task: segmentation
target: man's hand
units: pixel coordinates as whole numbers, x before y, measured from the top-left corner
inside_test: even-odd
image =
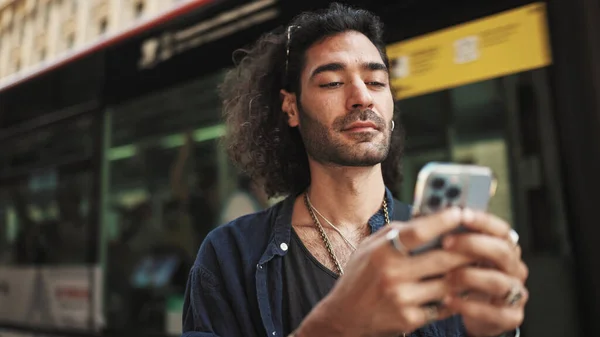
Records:
[[[434,215],[421,217],[406,223],[393,223],[385,227],[362,242],[346,266],[344,275],[340,278],[330,293],[308,315],[297,331],[297,336],[396,336],[408,333],[436,320],[446,318],[454,314],[451,310],[426,305],[429,303],[440,302],[452,293],[445,278],[433,278],[447,273],[461,266],[466,266],[476,260],[462,253],[440,249],[412,256],[405,253],[455,229],[461,224],[463,211],[452,209]],[[389,236],[398,230],[398,242],[407,248],[404,252],[393,247]]]
[[[502,220],[492,215],[468,210],[464,212],[464,226],[475,232],[447,236],[443,242],[446,252],[462,253],[472,257],[485,266],[467,266],[459,268],[447,274],[446,279],[453,290],[453,295],[446,298],[443,303],[451,310],[461,314],[468,334],[472,337],[479,337],[498,336],[505,332],[512,331],[522,323],[524,316],[524,307],[528,297],[528,293],[524,285],[528,275],[528,269],[522,260],[520,247],[514,244],[509,237],[510,226]]]

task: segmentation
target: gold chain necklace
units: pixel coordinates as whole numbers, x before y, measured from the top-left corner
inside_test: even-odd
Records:
[[[307,192],[304,192],[304,201],[307,208],[312,218],[320,233],[326,248],[335,266],[338,271],[339,275],[343,275],[344,273],[343,269],[334,252],[331,243],[320,222],[313,211],[310,205]],[[384,211],[385,221],[387,225],[390,221],[386,199],[384,195],[382,206]]]
[[[346,237],[335,225],[317,210],[312,204],[307,194],[307,200],[311,210],[316,213],[316,215],[320,216],[327,224],[335,230],[350,247],[352,247],[353,251],[357,250],[356,249],[356,246],[348,239]]]

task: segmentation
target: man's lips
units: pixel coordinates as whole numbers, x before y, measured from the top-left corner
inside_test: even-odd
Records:
[[[343,129],[342,131],[364,131],[375,130],[379,130],[379,129],[376,124],[375,124],[371,122],[354,122],[348,126]]]

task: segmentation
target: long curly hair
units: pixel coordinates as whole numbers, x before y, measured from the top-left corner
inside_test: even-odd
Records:
[[[378,49],[385,64],[390,68],[382,37],[383,25],[380,19],[367,11],[335,3],[319,11],[302,13],[294,18],[289,26],[264,34],[251,48],[234,51],[235,67],[227,73],[220,89],[227,132],[224,139],[229,156],[239,169],[252,178],[263,183],[268,197],[299,193],[310,185],[310,174],[307,155],[298,129],[289,127],[287,115],[281,109],[282,99],[279,92],[283,88],[297,94],[298,102],[301,94],[300,76],[305,60],[305,51],[311,46],[329,36],[348,31],[357,31],[365,35]],[[401,169],[401,158],[403,150],[404,132],[396,110],[394,117],[396,127],[392,135],[390,151],[382,166],[384,182],[395,196],[402,178]]]

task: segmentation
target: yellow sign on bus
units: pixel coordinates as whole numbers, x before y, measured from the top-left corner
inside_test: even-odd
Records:
[[[390,72],[397,99],[402,99],[498,77],[547,66],[552,63],[549,43],[545,3],[535,3],[529,5],[404,41],[389,45],[386,50],[391,62]]]

